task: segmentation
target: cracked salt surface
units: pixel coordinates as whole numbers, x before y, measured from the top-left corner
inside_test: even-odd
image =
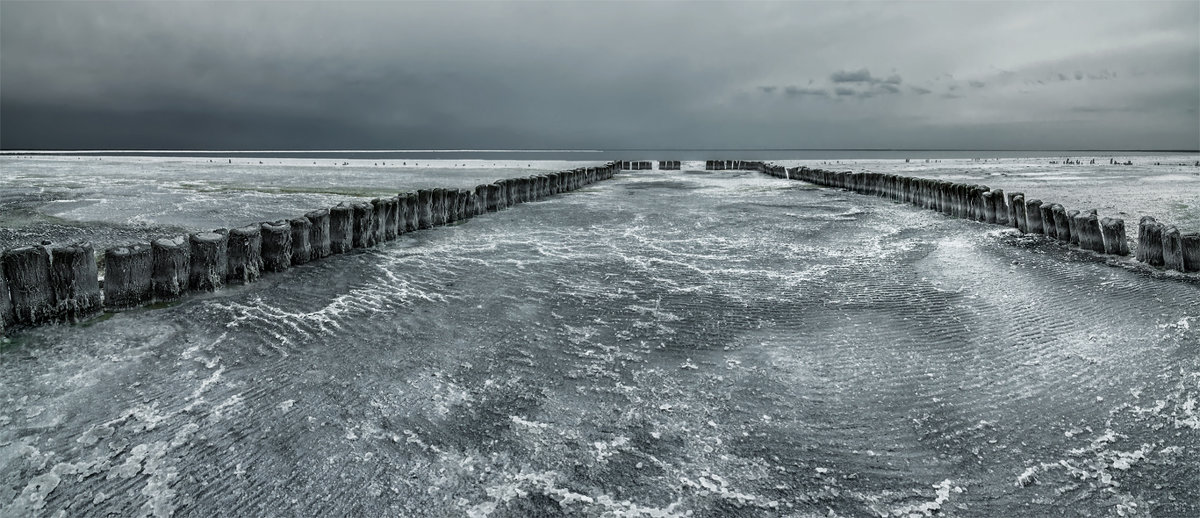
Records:
[[[339,256],[163,309],[127,312],[87,326],[50,326],[23,333],[0,351],[0,516],[258,516],[301,515],[478,516],[980,516],[1053,515],[1194,516],[1200,514],[1200,314],[1200,288],[1192,281],[1103,264],[1030,239],[1014,246],[1003,231],[869,198],[745,172],[631,172],[583,191],[418,234],[371,250]]]

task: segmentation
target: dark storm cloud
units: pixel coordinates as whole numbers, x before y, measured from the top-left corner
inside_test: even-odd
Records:
[[[1071,139],[1093,138],[1096,147],[1194,147],[1200,135],[1195,93],[1200,87],[1200,9],[1194,2],[1073,4],[947,3],[373,3],[84,3],[0,1],[0,148],[51,148],[300,149],[313,148],[934,147],[972,135],[977,147],[1000,147],[1030,139],[1052,148],[1060,133],[1054,122],[1089,117]],[[1073,111],[1071,106],[1135,106],[1141,122],[1131,123],[1129,112]]]

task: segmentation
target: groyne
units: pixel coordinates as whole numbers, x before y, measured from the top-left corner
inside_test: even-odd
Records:
[[[79,322],[106,312],[124,311],[159,302],[173,302],[192,294],[217,292],[228,286],[253,283],[263,275],[286,271],[295,266],[391,241],[408,232],[461,222],[481,215],[575,190],[612,177],[625,163],[651,170],[651,162],[610,162],[604,165],[500,180],[465,190],[433,188],[323,208],[289,219],[256,223],[233,229],[220,229],[107,248],[99,259],[90,243],[54,244],[48,242],[9,249],[0,254],[0,337],[15,330],[55,322]]]
[[[1105,255],[1128,256],[1131,252],[1130,242],[1126,235],[1124,220],[1114,217],[1100,217],[1095,209],[1069,210],[1060,204],[1036,199],[1027,199],[1021,192],[1006,192],[983,185],[967,184],[885,173],[837,171],[800,167],[792,168],[756,161],[714,161],[706,161],[706,170],[749,169],[780,178],[804,181],[818,185],[845,189],[862,194],[887,198],[919,207],[940,212],[944,215],[1013,228],[1024,234],[1039,234],[1071,246]],[[1136,260],[1151,266],[1185,272],[1200,272],[1200,232],[1183,233],[1173,226],[1164,225],[1151,217],[1143,217],[1139,222],[1137,241],[1132,249]]]

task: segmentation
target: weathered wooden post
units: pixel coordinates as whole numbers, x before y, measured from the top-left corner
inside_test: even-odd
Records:
[[[1066,209],[1061,205],[1056,203],[1052,205],[1051,216],[1055,224],[1056,238],[1061,241],[1068,243],[1071,241],[1073,234],[1072,226],[1069,221]]]
[[[1138,245],[1135,256],[1137,260],[1154,266],[1162,266],[1164,263],[1162,244],[1162,225],[1149,216],[1143,216],[1139,223],[1139,230]]]
[[[1163,251],[1164,267],[1169,269],[1173,269],[1181,272],[1186,271],[1184,260],[1182,239],[1179,230],[1174,226],[1166,226],[1162,232],[1162,247]]]
[[[1100,220],[1101,231],[1104,244],[1104,250],[1106,254],[1124,256],[1128,256],[1129,250],[1123,220],[1119,218],[1112,218],[1106,217]],[[1077,243],[1079,238],[1072,233],[1072,237]]]
[[[110,248],[105,252],[104,265],[105,274],[104,287],[104,304],[107,311],[120,311],[135,308],[151,301],[153,297],[152,286],[152,269],[151,250],[149,244],[136,244],[127,246]]]
[[[12,305],[9,291],[7,281],[3,272],[2,264],[0,264],[0,338],[6,336],[9,329],[13,327],[14,323],[14,319],[12,311]]]
[[[190,266],[190,248],[188,239],[183,236],[171,238],[160,238],[151,242],[152,256],[152,286],[155,299],[161,302],[168,302],[178,300],[186,293],[189,284]]]
[[[292,265],[301,265],[311,261],[313,258],[313,253],[310,239],[312,232],[312,225],[310,220],[306,217],[299,217],[288,220],[291,230],[292,252]]]
[[[329,217],[331,252],[335,254],[346,253],[354,248],[354,211],[352,206],[344,202],[329,209]]]
[[[1186,233],[1181,236],[1185,269],[1187,272],[1200,272],[1200,233]]]
[[[311,248],[311,252],[310,259],[319,259],[327,257],[332,254],[329,209],[320,209],[306,214],[305,217],[311,224],[310,228],[309,241]]]
[[[400,193],[395,198],[397,215],[396,216],[396,234],[397,238],[401,235],[407,232],[409,211],[408,202],[408,196],[404,193]]]
[[[52,321],[55,316],[55,300],[50,278],[50,253],[42,246],[24,246],[5,251],[3,255],[3,275],[6,279],[12,308],[13,320],[16,324],[35,325]]]
[[[1086,218],[1082,224],[1086,227],[1080,230],[1086,236],[1090,245],[1088,249],[1101,254],[1105,253],[1105,246],[1098,217],[1095,210],[1091,210],[1086,214]]]
[[[386,200],[383,198],[375,198],[370,201],[372,206],[373,216],[372,228],[373,230],[373,241],[378,244],[394,239],[394,231],[390,240],[387,236],[389,225],[394,229],[394,223],[389,224],[389,217],[394,219],[394,214],[391,212]]]
[[[376,245],[375,236],[375,225],[374,206],[368,201],[360,201],[352,205],[354,217],[353,238],[353,243],[355,248],[368,248]]]
[[[430,189],[422,189],[417,192],[418,196],[418,229],[428,229],[433,227],[433,191]]]
[[[190,252],[189,285],[191,291],[198,292],[212,292],[223,289],[227,275],[227,236],[221,233],[211,232],[202,232],[190,235]]]
[[[1007,198],[1005,192],[1001,189],[993,189],[992,194],[993,211],[995,214],[995,223],[999,225],[1007,226],[1010,224],[1009,219],[1009,214],[1007,204]]]
[[[1026,224],[1029,233],[1044,233],[1044,230],[1041,218],[1041,200],[1035,199],[1026,201]]]
[[[1044,203],[1039,207],[1040,217],[1043,228],[1043,234],[1044,234],[1051,238],[1057,239],[1058,237],[1053,211],[1054,203]]]
[[[475,200],[476,204],[475,209],[475,214],[480,215],[485,214],[488,210],[488,194],[489,190],[487,185],[477,185],[475,188]]]
[[[70,245],[59,245],[51,248],[51,285],[56,306],[55,311],[57,318],[72,322],[78,322],[99,314],[103,307],[96,262],[93,246],[89,243],[83,242]]]
[[[1023,193],[1013,193],[1011,199],[1012,203],[1013,215],[1015,221],[1018,229],[1021,233],[1029,233],[1027,211],[1027,207]]]
[[[994,193],[990,191],[981,192],[983,211],[983,221],[987,223],[996,223],[996,215],[994,198]]]
[[[420,223],[421,204],[418,192],[408,192],[404,194],[408,207],[405,223],[406,227],[406,231],[410,232],[420,229]]]
[[[264,270],[271,272],[281,272],[289,269],[292,263],[292,233],[290,225],[287,221],[280,220],[273,222],[265,222],[261,224],[261,250]]]
[[[230,230],[228,237],[228,256],[227,279],[230,284],[245,284],[256,281],[260,276],[263,264],[262,259],[262,239],[260,225],[254,224]],[[330,211],[332,225],[335,220],[333,216],[342,212],[336,207]],[[342,253],[338,248],[338,242],[334,241],[332,250],[336,253]]]

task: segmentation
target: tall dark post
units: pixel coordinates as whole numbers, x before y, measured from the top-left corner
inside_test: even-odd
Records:
[[[281,220],[274,222],[265,222],[261,224],[261,250],[264,270],[271,272],[281,272],[289,269],[292,263],[292,234],[290,224],[286,221]]]
[[[1141,261],[1153,266],[1164,266],[1164,261],[1162,243],[1163,226],[1152,217],[1148,216],[1143,216],[1139,224],[1139,232],[1138,247],[1136,253],[1137,260]]]
[[[90,243],[83,242],[70,245],[59,245],[51,248],[51,286],[54,292],[53,297],[55,301],[57,318],[72,322],[80,322],[98,314],[102,311],[102,299],[98,277],[98,270],[93,247]]]
[[[189,285],[191,291],[200,292],[212,292],[223,289],[227,275],[227,236],[221,233],[209,232],[203,232],[190,235],[190,262]]]
[[[188,239],[183,236],[171,238],[160,238],[151,242],[152,256],[152,281],[155,300],[162,302],[168,302],[178,300],[186,293],[189,284],[190,264],[190,248]]]
[[[3,275],[6,279],[10,296],[14,322],[19,324],[36,325],[52,321],[55,316],[55,302],[50,277],[50,253],[42,246],[26,246],[5,251],[3,255]]]
[[[228,258],[227,279],[230,284],[247,284],[255,281],[259,278],[262,268],[262,239],[260,225],[253,224],[230,230],[228,237]],[[331,210],[331,216],[336,212]]]
[[[343,202],[329,209],[329,220],[330,230],[331,252],[335,254],[339,254],[347,252],[354,248],[354,211],[352,206]]]
[[[1162,234],[1162,244],[1164,264],[1165,268],[1177,270],[1182,272],[1186,270],[1184,261],[1183,246],[1181,234],[1175,226],[1168,226],[1163,229]]]
[[[421,204],[418,192],[408,192],[403,194],[407,202],[408,210],[405,222],[405,228],[407,232],[411,232],[420,229],[420,223]]]
[[[299,217],[288,220],[291,230],[292,252],[292,265],[298,265],[305,264],[313,259],[313,252],[310,239],[312,232],[312,225],[310,220],[306,217]]]
[[[1185,269],[1187,272],[1196,272],[1200,271],[1200,233],[1188,233],[1181,236]]]
[[[419,219],[418,228],[423,229],[428,229],[433,227],[433,190],[429,189],[422,189],[417,192],[419,200],[418,205],[418,217]]]
[[[1109,218],[1107,217],[1100,220],[1102,238],[1104,242],[1104,249],[1106,254],[1125,256],[1129,255],[1129,249],[1123,220],[1119,218]],[[1078,243],[1078,236],[1072,235],[1073,240]]]
[[[311,246],[311,259],[318,259],[327,257],[332,254],[332,250],[330,222],[330,213],[328,209],[320,209],[306,214],[305,217],[311,224],[310,229],[309,242]]]
[[[375,227],[376,223],[374,209],[373,205],[368,201],[363,201],[352,204],[354,218],[353,239],[355,248],[368,248],[376,245],[375,234]]]
[[[128,246],[110,248],[105,252],[104,267],[105,272],[104,293],[104,303],[106,311],[120,311],[138,307],[151,301],[153,297],[152,286],[152,267],[151,250],[149,244],[136,244]]]

